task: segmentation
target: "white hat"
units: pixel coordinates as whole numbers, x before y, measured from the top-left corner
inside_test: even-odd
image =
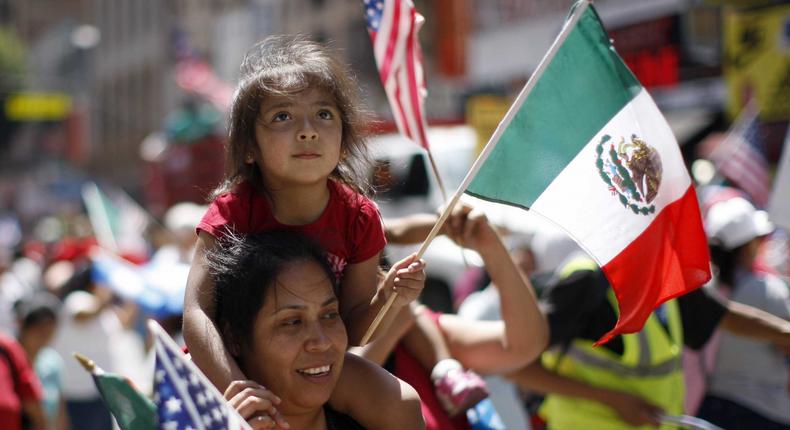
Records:
[[[774,229],[774,225],[769,221],[767,212],[760,210],[756,210],[754,206],[746,200],[740,197],[735,197],[715,204],[708,210],[705,221],[705,226],[708,237],[719,241],[727,250],[731,250],[747,243],[755,238],[770,234]]]

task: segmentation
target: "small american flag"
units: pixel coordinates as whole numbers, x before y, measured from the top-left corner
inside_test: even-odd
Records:
[[[763,207],[767,204],[770,193],[770,181],[767,163],[764,154],[764,142],[761,134],[757,111],[750,103],[734,124],[724,140],[719,144],[711,155],[713,161],[719,173],[747,194],[750,200],[758,207]]]
[[[373,44],[375,57],[380,77],[392,109],[395,121],[400,133],[426,149],[428,145],[424,107],[424,99],[427,93],[425,85],[422,61],[422,55],[417,34],[424,20],[422,16],[416,12],[412,0],[364,0],[367,27]]]
[[[154,393],[153,400],[156,405],[160,430],[191,430],[250,429],[246,422],[230,406],[219,392],[184,354],[162,328],[150,319],[148,327],[155,339],[155,350],[156,360],[154,378]]]

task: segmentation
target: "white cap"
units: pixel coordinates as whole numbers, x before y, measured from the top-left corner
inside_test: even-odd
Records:
[[[175,205],[168,209],[164,217],[164,224],[170,231],[177,232],[181,230],[192,231],[196,228],[206,211],[207,207],[188,202],[182,202]]]
[[[740,197],[735,197],[715,204],[708,210],[705,221],[705,228],[709,238],[718,240],[727,250],[731,250],[747,243],[755,238],[767,235],[774,230],[774,225],[769,221],[767,212],[755,208],[750,202]]]

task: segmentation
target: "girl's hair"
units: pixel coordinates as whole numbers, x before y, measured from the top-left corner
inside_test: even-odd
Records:
[[[286,267],[297,262],[316,262],[324,271],[335,292],[337,289],[336,280],[324,252],[316,243],[304,236],[295,232],[283,230],[276,230],[254,235],[239,235],[227,234],[219,243],[217,248],[207,253],[207,266],[215,284],[215,322],[223,334],[226,344],[231,345],[249,346],[252,336],[254,323],[259,310],[263,307],[266,291],[276,284],[278,277]]]
[[[257,153],[255,126],[259,116],[261,103],[266,97],[274,95],[293,95],[310,88],[320,88],[331,94],[339,109],[342,123],[341,160],[329,177],[342,182],[363,194],[369,193],[370,189],[366,175],[370,165],[370,159],[366,149],[366,135],[362,124],[369,119],[369,114],[362,107],[357,84],[349,68],[331,55],[328,47],[309,40],[303,35],[279,35],[269,37],[255,44],[246,54],[241,64],[239,83],[234,95],[230,112],[228,141],[226,145],[225,175],[223,181],[211,194],[212,199],[230,191],[242,181],[247,180],[263,191],[267,190],[257,164],[244,163],[248,153]]]

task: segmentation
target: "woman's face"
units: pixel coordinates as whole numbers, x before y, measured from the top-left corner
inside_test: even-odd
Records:
[[[339,305],[331,283],[324,270],[315,261],[298,261],[290,264],[280,273],[272,287],[266,289],[263,306],[257,315],[254,323],[252,339],[241,351],[241,365],[247,376],[261,384],[282,399],[279,409],[287,414],[320,407],[327,402],[339,378],[347,345],[346,329],[339,315]]]

